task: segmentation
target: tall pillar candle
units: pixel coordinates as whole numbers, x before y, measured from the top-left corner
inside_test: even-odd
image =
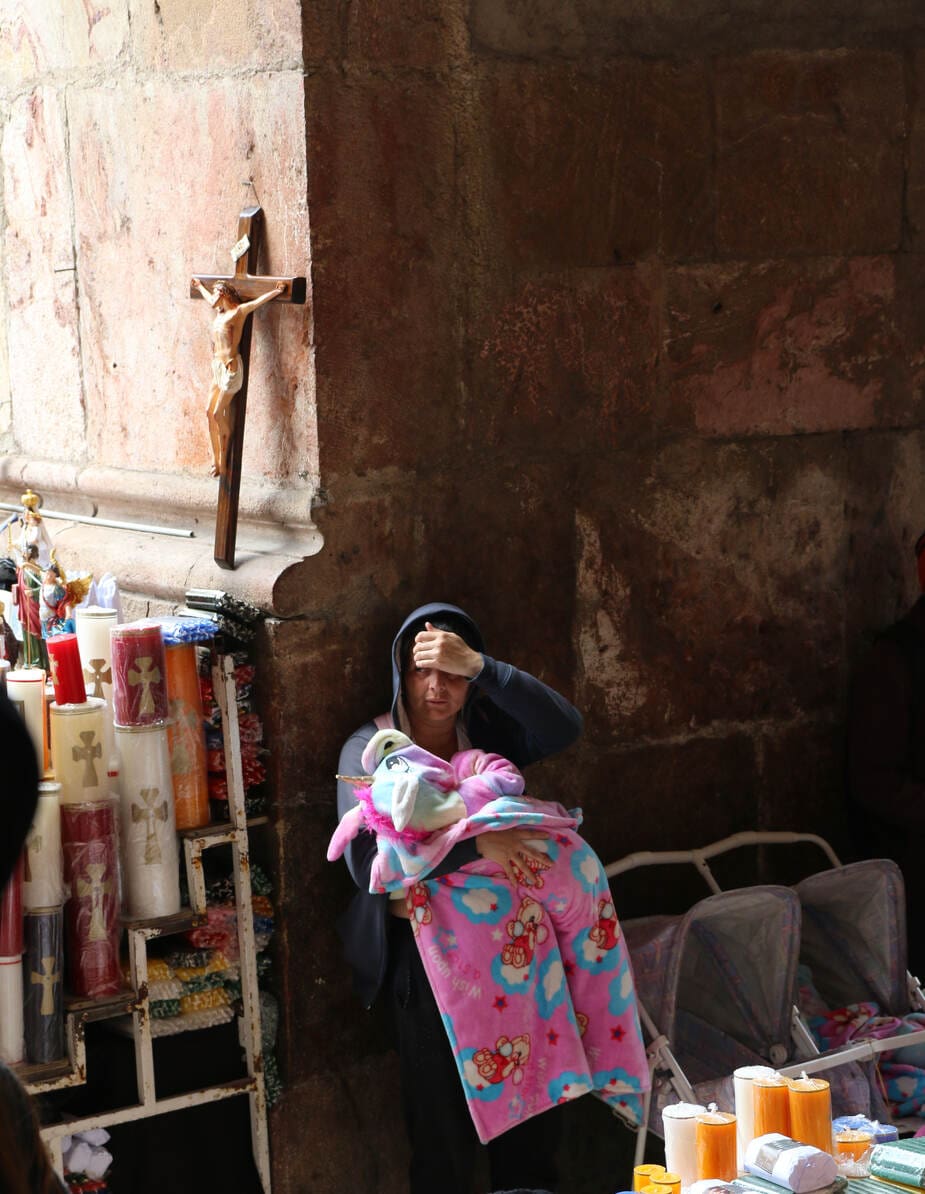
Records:
[[[100,801],[86,804],[66,804],[62,806],[62,837],[65,881],[70,893],[65,908],[65,927],[68,989],[78,997],[96,998],[117,993],[122,986],[119,965],[120,926],[118,900],[119,885],[115,812],[111,801]]]
[[[56,782],[46,781],[39,784],[39,794],[36,811],[24,848],[23,903],[25,911],[62,905],[64,901],[63,866],[59,800],[61,785]]]
[[[66,633],[46,639],[46,647],[49,657],[49,670],[54,691],[54,699],[58,704],[83,703],[87,697],[76,633]]]
[[[697,1179],[714,1178],[724,1181],[733,1181],[737,1174],[736,1147],[736,1115],[720,1112],[707,1112],[695,1118]]]
[[[165,721],[169,713],[166,682],[166,664],[162,632],[158,624],[137,622],[115,626],[111,632],[113,687],[113,711],[115,724],[123,726],[149,725]]]
[[[128,727],[116,725],[114,729],[116,747],[120,758],[121,818],[121,846],[123,866],[123,895],[126,915],[130,920],[170,915],[180,910],[179,862],[173,802],[173,787],[166,725]]]
[[[754,1128],[754,1102],[753,1081],[757,1078],[776,1077],[776,1071],[770,1067],[758,1065],[737,1068],[733,1074],[735,1109],[737,1124],[737,1167],[739,1172],[744,1172],[745,1151],[755,1135]]]
[[[7,674],[7,694],[25,722],[33,744],[40,773],[44,770],[46,754],[45,709],[44,691],[45,687],[45,670],[35,668],[10,670]]]
[[[753,1139],[774,1132],[785,1137],[790,1137],[790,1096],[788,1079],[779,1076],[773,1077],[761,1077],[753,1079],[753,1102],[754,1116]]]
[[[21,954],[23,950],[23,858],[21,853],[9,879],[0,893],[0,956],[7,957]]]
[[[789,1098],[791,1129],[790,1136],[802,1144],[811,1145],[831,1154],[833,1149],[831,1098],[829,1083],[821,1079],[803,1077],[789,1081]]]
[[[29,913],[25,919],[24,1023],[26,1060],[33,1064],[41,1064],[57,1060],[65,1054],[63,1003],[63,911],[60,907]]]
[[[61,785],[61,804],[93,802],[105,800],[108,792],[105,744],[104,701],[99,698],[89,698],[81,704],[59,705],[53,701],[50,710],[50,719],[53,755],[57,780]]]
[[[666,1106],[662,1112],[667,1170],[680,1176],[682,1189],[689,1187],[696,1179],[696,1117],[706,1112],[705,1106],[694,1104],[678,1103]]]
[[[178,829],[194,828],[208,823],[210,817],[202,704],[195,643],[167,645],[165,649],[170,722],[168,733],[172,769],[176,823]]]
[[[117,623],[117,614],[116,610],[95,606],[77,608],[75,615],[76,633],[86,689],[89,696],[103,699],[111,704],[112,690],[111,649],[110,632]]]
[[[17,955],[10,957],[0,956],[0,1060],[10,1064],[17,1064],[24,1059],[24,1035],[22,969],[22,957]]]

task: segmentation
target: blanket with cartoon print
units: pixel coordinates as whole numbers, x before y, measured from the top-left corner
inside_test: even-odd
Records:
[[[476,750],[458,752],[448,763],[421,750],[395,731],[383,731],[370,742],[362,764],[374,773],[350,825],[342,821],[328,855],[336,857],[353,834],[365,828],[377,833],[377,856],[370,890],[404,890],[416,942],[448,1034],[471,1115],[483,1143],[533,1115],[587,1093],[595,1093],[628,1122],[639,1124],[649,1076],[629,960],[602,864],[577,831],[581,814],[523,795],[523,776],[508,760]],[[458,840],[513,825],[534,826],[546,834],[530,843],[546,858],[514,887],[496,865],[482,858],[434,880],[427,877]]]

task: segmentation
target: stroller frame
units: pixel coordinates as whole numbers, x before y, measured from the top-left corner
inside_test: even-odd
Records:
[[[817,834],[777,831],[742,831],[698,849],[678,851],[645,851],[633,853],[606,866],[605,871],[609,879],[641,867],[684,864],[694,865],[714,896],[724,892],[709,865],[710,860],[736,849],[749,846],[810,844],[816,846],[825,856],[833,869],[844,866],[829,843]],[[825,1053],[821,1052],[797,1005],[792,1004],[790,1018],[791,1038],[798,1061],[783,1067],[773,1066],[783,1075],[792,1077],[832,1069],[850,1062],[875,1060],[879,1054],[925,1041],[925,1029],[895,1036],[849,1044]],[[656,1073],[664,1076],[681,1102],[697,1102],[696,1095],[665,1034],[661,1032],[639,998],[637,1004],[642,1025],[649,1038],[647,1053],[651,1082],[644,1099],[642,1122],[637,1130],[634,1165],[643,1164]],[[925,1012],[925,994],[917,978],[907,971],[905,980],[911,1008]]]

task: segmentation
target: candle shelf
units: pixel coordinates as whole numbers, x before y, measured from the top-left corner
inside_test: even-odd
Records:
[[[59,1174],[63,1169],[61,1150],[64,1137],[97,1127],[108,1127],[244,1095],[249,1099],[254,1160],[264,1194],[271,1194],[269,1155],[253,903],[247,827],[267,824],[265,815],[247,818],[233,659],[228,655],[213,655],[212,686],[221,715],[227,775],[229,821],[179,831],[191,905],[169,916],[123,921],[128,944],[130,986],[104,999],[65,998],[65,1023],[68,1057],[49,1065],[14,1067],[29,1091],[38,1094],[85,1084],[88,1062],[84,1028],[90,1021],[111,1020],[116,1031],[128,1031],[133,1038],[138,1101],[114,1110],[64,1120],[41,1129]],[[163,1021],[152,1020],[147,948],[151,940],[189,931],[206,923],[208,910],[202,853],[218,845],[231,848],[240,989],[239,1036],[245,1059],[247,1076],[194,1089],[180,1095],[157,1097],[153,1040],[164,1032]],[[209,1027],[206,1016],[189,1027]],[[226,1022],[235,1016],[229,1007]]]

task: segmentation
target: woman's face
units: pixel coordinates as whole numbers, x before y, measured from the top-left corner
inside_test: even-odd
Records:
[[[449,674],[433,668],[417,668],[411,661],[404,672],[404,704],[413,728],[425,725],[435,727],[454,722],[464,703],[470,686],[465,677]]]

